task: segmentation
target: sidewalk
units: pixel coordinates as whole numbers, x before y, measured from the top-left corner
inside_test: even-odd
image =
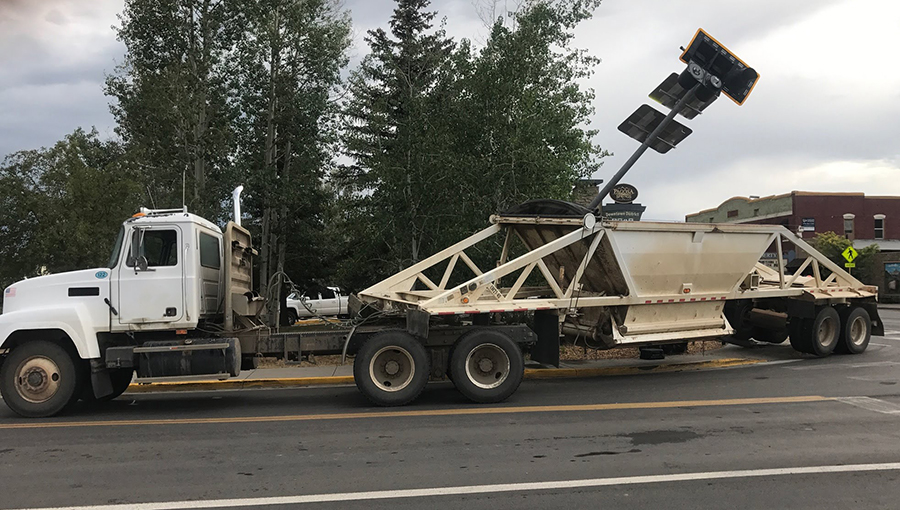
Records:
[[[558,379],[596,377],[723,368],[761,363],[771,360],[771,356],[764,356],[754,350],[731,346],[726,346],[704,354],[684,355],[671,355],[662,360],[614,359],[576,361],[562,361],[560,368],[546,368],[531,362],[526,364],[524,379]],[[127,393],[148,392],[190,391],[260,388],[279,388],[317,386],[354,385],[352,363],[339,366],[329,366],[262,368],[241,372],[240,376],[224,380],[194,381],[141,384],[132,383]]]

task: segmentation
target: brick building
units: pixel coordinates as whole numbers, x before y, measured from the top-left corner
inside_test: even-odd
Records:
[[[818,233],[835,232],[852,240],[857,249],[876,243],[882,252],[876,257],[875,265],[884,269],[884,277],[875,276],[876,280],[867,283],[879,285],[882,300],[900,301],[900,197],[888,196],[866,196],[862,193],[825,193],[793,191],[785,194],[763,197],[734,197],[723,202],[719,207],[689,214],[685,218],[686,222],[780,224],[805,238],[812,238]],[[785,262],[789,263],[798,255],[791,246],[785,248]],[[769,263],[777,258],[774,253],[765,253],[762,261]]]
[[[685,221],[691,222],[779,224],[796,233],[800,232],[804,238],[812,238],[818,233],[831,231],[843,235],[852,240],[857,248],[877,243],[882,251],[900,251],[900,197],[884,196],[866,196],[862,193],[825,193],[794,191],[784,194],[757,198],[735,197],[725,201],[718,207],[687,215]]]

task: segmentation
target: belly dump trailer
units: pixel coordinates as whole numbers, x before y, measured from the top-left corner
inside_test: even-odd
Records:
[[[130,383],[233,377],[261,355],[299,359],[303,353],[353,353],[353,374],[358,389],[376,405],[404,405],[416,399],[429,380],[451,380],[461,393],[475,402],[500,402],[516,391],[523,377],[525,352],[535,361],[558,366],[560,337],[583,339],[597,348],[656,345],[732,335],[778,343],[788,339],[797,351],[823,357],[837,351],[858,354],[865,350],[871,336],[885,333],[876,305],[877,289],[860,282],[783,226],[609,221],[595,207],[647,146],[662,151],[675,142],[664,133],[675,113],[698,113],[722,90],[743,100],[757,78],[744,67],[723,68],[717,52],[705,54],[692,43],[684,56],[689,80],[670,76],[670,115],[644,127],[641,147],[588,208],[552,200],[529,201],[493,218],[489,227],[366,289],[351,299],[352,320],[314,330],[273,331],[259,319],[266,303],[253,289],[253,243],[238,214],[223,229],[185,209],[144,210],[123,222],[108,266],[23,280],[6,288],[0,320],[0,393],[11,410],[28,417],[52,416],[76,400],[108,400],[121,394]],[[787,243],[806,257],[794,272],[786,270],[783,255]],[[763,253],[776,252],[775,268],[759,263]],[[501,253],[486,257],[494,246]]]

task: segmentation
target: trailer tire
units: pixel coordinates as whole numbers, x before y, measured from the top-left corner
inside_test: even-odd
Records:
[[[796,317],[792,317],[789,321],[788,328],[790,343],[793,349],[799,352],[806,353],[811,353],[812,349],[810,345],[811,335],[811,326],[812,320]]]
[[[69,352],[59,345],[48,341],[36,340],[27,342],[12,350],[0,367],[0,392],[4,401],[11,410],[24,417],[38,418],[56,415],[77,398],[76,390],[79,386],[79,376],[76,361]]]
[[[754,329],[747,319],[750,311],[754,308],[752,300],[736,300],[726,302],[724,309],[724,313],[734,331],[732,336],[741,341],[749,341],[752,336]]]
[[[827,356],[834,351],[839,341],[841,327],[841,321],[838,313],[832,306],[824,306],[819,309],[814,319],[802,319],[801,325],[791,330],[791,344],[798,351],[821,357]],[[793,319],[792,323],[798,319]],[[794,339],[796,334],[798,338]]]
[[[400,406],[410,403],[418,397],[428,382],[430,372],[428,355],[422,343],[404,331],[387,331],[376,335],[367,340],[360,348],[354,360],[354,380],[358,389],[374,404],[382,406]]]
[[[784,342],[788,339],[789,333],[788,329],[781,329],[777,330],[755,327],[753,333],[752,337],[756,340],[763,342],[775,344],[780,344]]]
[[[503,401],[515,392],[523,379],[524,371],[524,357],[518,345],[505,334],[491,329],[478,329],[462,335],[453,347],[450,359],[450,371],[454,385],[467,398],[478,403],[495,403]]]
[[[864,308],[856,306],[850,306],[840,312],[840,337],[835,352],[854,354],[859,354],[865,351],[869,343],[872,330],[872,326],[870,317],[868,313]]]

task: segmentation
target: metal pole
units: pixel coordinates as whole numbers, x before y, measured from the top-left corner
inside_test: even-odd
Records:
[[[693,98],[696,90],[700,83],[698,82],[677,102],[663,121],[650,133],[642,144],[609,181],[588,206],[588,209],[592,211],[597,209],[603,201],[637,160],[644,153],[651,143],[658,135],[672,120],[685,104]]]

